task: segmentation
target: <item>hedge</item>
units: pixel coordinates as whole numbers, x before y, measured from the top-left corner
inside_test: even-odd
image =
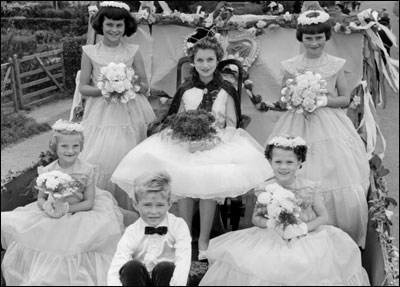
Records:
[[[86,20],[81,18],[73,19],[47,18],[19,18],[15,17],[9,18],[1,17],[1,25],[2,29],[14,28],[21,30],[30,30],[35,31],[42,30],[59,32],[63,35],[69,34],[71,36],[77,35],[81,35],[87,33],[88,28]]]

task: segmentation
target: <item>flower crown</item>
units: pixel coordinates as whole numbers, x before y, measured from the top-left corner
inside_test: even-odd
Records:
[[[306,146],[306,143],[304,139],[298,136],[293,138],[285,135],[280,135],[282,136],[277,136],[271,139],[268,143],[268,145],[271,145],[283,147],[287,147],[294,148],[298,146]]]
[[[82,133],[83,131],[83,127],[80,123],[76,123],[65,120],[59,119],[53,124],[52,128],[54,132],[58,132],[77,133]]]
[[[104,1],[100,3],[100,7],[114,7],[124,9],[130,12],[130,7],[125,3],[120,2],[116,1]]]
[[[306,11],[300,15],[299,16],[297,20],[298,24],[305,25],[309,25],[314,24],[323,23],[329,20],[330,17],[329,14],[323,11],[315,10],[309,10],[307,11]]]

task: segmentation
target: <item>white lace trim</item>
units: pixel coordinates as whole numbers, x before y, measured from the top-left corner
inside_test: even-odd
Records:
[[[120,63],[126,63],[132,60],[139,48],[139,45],[125,43],[123,40],[117,47],[113,48],[104,47],[104,43],[100,42],[94,45],[86,45],[82,47],[83,51],[94,61],[101,65],[107,65],[111,62]],[[110,51],[113,50],[113,52]]]
[[[325,52],[321,57],[316,60],[312,65],[306,64],[311,60],[306,59],[303,54],[287,60],[282,62],[282,67],[290,73],[290,74],[295,75],[299,73],[303,73],[305,71],[311,71],[321,74],[322,78],[327,78],[336,74],[344,65],[346,61],[345,59],[339,58],[331,55]]]

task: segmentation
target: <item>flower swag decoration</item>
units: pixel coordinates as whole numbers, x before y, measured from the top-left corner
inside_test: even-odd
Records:
[[[393,226],[391,218],[393,214],[393,212],[387,209],[390,205],[397,206],[397,202],[391,197],[389,197],[389,192],[387,189],[386,181],[383,177],[389,174],[389,170],[383,167],[381,158],[375,155],[369,162],[372,173],[370,178],[371,184],[371,198],[369,201],[369,206],[370,222],[377,233],[380,240],[380,244],[382,251],[384,264],[385,280],[389,286],[399,286],[399,250],[394,244],[394,237],[390,235],[390,231],[389,226]]]

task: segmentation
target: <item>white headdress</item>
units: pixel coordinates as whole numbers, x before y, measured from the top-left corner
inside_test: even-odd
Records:
[[[298,136],[296,137],[292,137],[285,135],[280,135],[271,139],[268,143],[268,145],[272,145],[282,147],[288,147],[293,148],[299,146],[306,146],[306,143],[304,139]]]
[[[309,25],[314,24],[323,23],[329,20],[330,17],[329,14],[323,11],[317,10],[308,10],[298,16],[297,23],[303,25]]]
[[[100,7],[114,7],[118,8],[125,9],[129,12],[130,12],[130,7],[126,3],[115,1],[104,1],[100,3]]]
[[[83,131],[83,126],[79,123],[72,122],[65,120],[59,119],[54,123],[52,127],[53,131],[57,132],[74,133],[82,133]]]

